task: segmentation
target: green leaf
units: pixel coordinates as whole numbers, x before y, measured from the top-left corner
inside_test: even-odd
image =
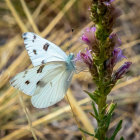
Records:
[[[105,122],[104,120],[106,126],[106,130],[108,130],[110,123],[113,112],[116,106],[117,105],[113,103],[112,102],[109,106],[106,116],[104,118]]]
[[[106,130],[108,130],[111,120],[112,115],[111,115],[107,117],[106,120]]]
[[[117,134],[120,130],[122,126],[122,120],[120,120],[112,136],[110,139],[110,140],[114,140]],[[123,140],[122,138],[121,140]]]
[[[93,136],[95,135],[93,134],[92,134],[80,128],[79,129],[79,130],[88,135]]]
[[[85,90],[83,91],[88,94],[91,99],[97,103],[98,100],[96,96],[94,96],[96,95]]]
[[[114,110],[117,105],[117,104],[112,103],[109,105],[108,114],[108,115],[112,115],[112,114]]]
[[[95,106],[94,102],[92,102],[92,106],[96,117],[98,117],[98,112]]]
[[[89,112],[92,117],[93,117],[98,121],[100,120],[91,112]]]

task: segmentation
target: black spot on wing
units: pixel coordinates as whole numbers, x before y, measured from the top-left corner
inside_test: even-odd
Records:
[[[35,42],[36,38],[36,35],[33,35],[33,39],[32,42]]]
[[[36,35],[34,35],[33,37],[34,41],[36,39]]]
[[[34,48],[33,52],[36,56],[37,53],[36,50]]]
[[[29,80],[28,80],[24,83],[28,85],[30,82]]]
[[[41,65],[37,71],[37,73],[41,73],[45,65]]]
[[[35,84],[39,85],[40,81],[39,81]]]
[[[43,47],[44,50],[47,51],[49,46],[49,44],[47,42]]]
[[[44,87],[46,84],[42,81],[38,81],[36,84],[37,86]]]
[[[28,39],[26,38],[28,37],[23,37],[24,40]]]

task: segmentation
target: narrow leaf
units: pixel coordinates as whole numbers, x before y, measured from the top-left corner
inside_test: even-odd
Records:
[[[92,106],[96,117],[98,117],[98,113],[96,108],[94,102],[92,102]]]
[[[78,129],[88,135],[93,136],[95,135],[93,134],[92,134],[80,128]]]
[[[114,140],[117,134],[121,128],[122,126],[122,120],[120,120],[112,136],[110,139],[110,140]],[[122,138],[122,140],[123,140],[123,139]]]
[[[108,115],[112,115],[112,114],[114,110],[117,105],[117,104],[112,103],[109,105],[108,114]]]
[[[91,112],[89,112],[92,117],[93,117],[98,121],[100,120]]]
[[[95,95],[85,90],[83,91],[88,94],[90,98],[96,102],[97,102],[97,98],[94,96]]]

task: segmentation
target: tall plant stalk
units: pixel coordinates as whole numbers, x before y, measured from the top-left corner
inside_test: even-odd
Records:
[[[94,27],[89,27],[85,29],[81,37],[82,42],[86,44],[88,46],[85,51],[86,52],[81,52],[81,51],[77,54],[76,61],[80,61],[86,64],[91,74],[93,81],[96,85],[96,90],[91,93],[87,91],[85,91],[89,96],[92,100],[93,112],[89,113],[97,120],[97,124],[98,124],[94,135],[81,129],[80,130],[98,139],[99,140],[115,140],[115,138],[118,132],[121,128],[122,120],[119,122],[111,136],[112,137],[107,137],[107,133],[113,112],[117,104],[113,103],[107,104],[107,97],[118,80],[122,78],[122,77],[128,70],[131,64],[131,62],[125,62],[120,68],[115,71],[114,72],[114,67],[118,61],[122,61],[120,60],[127,58],[122,54],[122,50],[118,47],[122,44],[116,33],[113,33],[113,27],[117,18],[120,14],[120,10],[116,9],[114,5],[112,4],[114,0],[92,0],[92,4],[90,9],[91,13],[91,19],[95,25]],[[97,105],[97,109],[95,105],[95,103]],[[122,136],[120,139],[123,140]]]

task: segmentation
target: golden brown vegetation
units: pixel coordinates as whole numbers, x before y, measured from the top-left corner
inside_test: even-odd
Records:
[[[87,111],[91,110],[90,101],[88,97],[76,88],[80,85],[81,89],[87,89],[91,90],[95,87],[91,85],[90,76],[88,72],[82,72],[76,75],[73,79],[72,89],[68,90],[67,94],[71,107],[70,107],[67,102],[63,101],[56,105],[47,109],[40,110],[32,107],[28,96],[20,93],[18,97],[18,91],[9,85],[9,79],[19,72],[20,72],[32,66],[23,44],[23,40],[20,35],[24,32],[31,31],[36,33],[43,37],[44,37],[58,45],[67,53],[72,52],[77,53],[80,49],[84,50],[84,46],[78,40],[81,33],[81,30],[87,26],[92,26],[89,17],[89,11],[87,10],[90,4],[90,0],[61,0],[63,1],[55,0],[1,0],[0,3],[0,74],[0,140],[16,140],[31,139],[32,137],[44,140],[50,139],[55,140],[73,140],[71,139],[79,140],[82,134],[77,128],[75,119],[78,120],[78,126],[82,127],[90,132],[93,132],[93,126],[96,127],[94,121],[89,119],[90,117]],[[115,4],[122,9],[122,14],[117,22],[115,29],[122,41],[122,47],[129,57],[128,59],[133,62],[131,69],[125,79],[121,80],[113,90],[111,95],[108,99],[109,103],[113,100],[118,103],[118,106],[115,113],[114,118],[112,121],[111,128],[113,128],[120,118],[124,120],[123,127],[121,132],[127,140],[130,139],[139,140],[140,126],[139,127],[140,120],[139,116],[140,106],[140,100],[139,83],[140,78],[139,67],[140,57],[139,55],[140,51],[139,47],[140,41],[140,9],[139,0],[124,0],[126,1],[116,0],[114,4]],[[75,117],[72,118],[71,106],[72,108]],[[73,34],[71,31],[72,27],[74,30]]]

